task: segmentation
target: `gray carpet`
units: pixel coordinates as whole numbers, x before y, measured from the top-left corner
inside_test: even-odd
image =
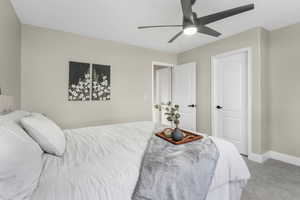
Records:
[[[247,186],[244,191],[242,196],[242,200],[300,200],[300,167],[295,166],[273,160],[269,160],[262,164],[250,161],[245,158],[246,161],[250,170],[251,176],[252,176]]]

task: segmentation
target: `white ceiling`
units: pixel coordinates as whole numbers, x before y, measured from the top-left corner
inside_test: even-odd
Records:
[[[199,34],[192,36],[182,36],[170,45],[166,42],[181,29],[179,28],[163,28],[142,30],[138,30],[136,26],[147,25],[170,24],[182,24],[182,14],[180,0],[11,0],[20,19],[23,24],[27,24],[75,33],[96,38],[121,42],[138,46],[176,53],[188,50],[193,48],[217,40],[208,36]],[[261,26],[271,30],[291,24],[300,22],[300,0],[197,0],[194,9],[198,14],[198,16],[202,16],[216,12],[254,2],[257,5],[255,10],[211,24],[210,27],[214,28],[224,34],[219,39],[235,34],[254,27]]]

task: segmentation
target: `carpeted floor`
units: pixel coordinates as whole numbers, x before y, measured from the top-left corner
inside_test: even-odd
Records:
[[[245,158],[251,173],[251,178],[247,186],[244,191],[242,196],[242,200],[300,200],[300,167],[295,166],[273,160],[269,160],[262,164],[250,161]]]

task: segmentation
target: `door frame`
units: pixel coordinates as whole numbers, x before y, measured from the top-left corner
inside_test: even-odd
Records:
[[[247,97],[246,95],[247,103],[246,116],[247,116],[246,120],[247,120],[246,124],[247,136],[247,141],[248,149],[247,147],[248,153],[248,157],[252,152],[252,48],[250,47],[246,47],[248,48],[244,48],[236,50],[231,51],[213,56],[211,58],[211,124],[212,136],[217,136],[216,131],[215,121],[216,121],[215,111],[216,93],[216,84],[215,86],[216,78],[216,63],[217,59],[239,53],[247,53],[247,71],[246,69],[247,75]]]
[[[155,73],[154,75],[155,71],[155,66],[159,66],[170,67],[170,68],[174,67],[174,64],[167,63],[154,61],[152,63],[152,69],[151,67],[152,73],[152,101],[151,105],[152,107],[152,119],[153,123],[155,121],[155,117],[156,111],[154,107],[154,106],[155,98],[154,100],[155,94],[154,94],[155,92],[155,79],[154,81]],[[171,97],[172,99],[172,96]]]

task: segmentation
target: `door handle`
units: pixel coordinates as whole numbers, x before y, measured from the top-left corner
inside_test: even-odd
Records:
[[[192,105],[188,105],[188,107],[192,107],[193,108],[197,106],[194,104],[190,104]]]
[[[221,109],[223,109],[223,107],[219,105],[217,105],[216,108],[220,110]]]

